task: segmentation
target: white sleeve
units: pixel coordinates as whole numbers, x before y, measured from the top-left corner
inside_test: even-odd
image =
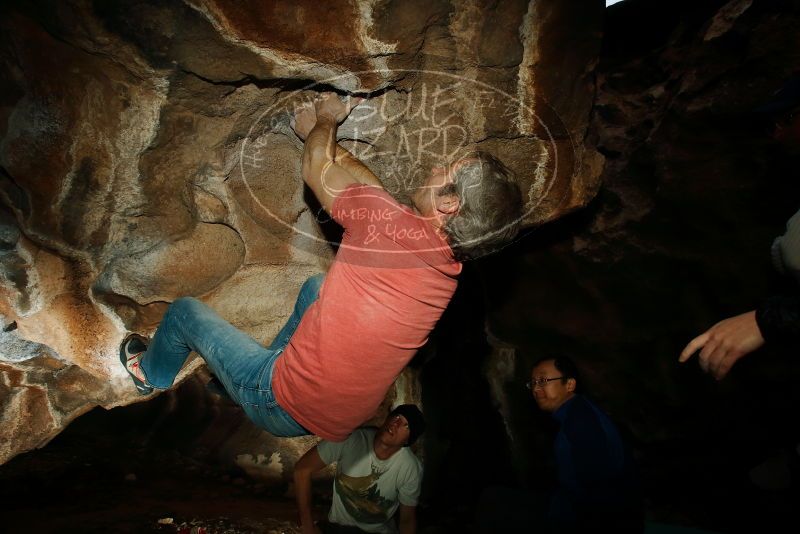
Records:
[[[794,277],[800,279],[800,210],[787,221],[786,233],[782,236],[776,239],[773,245],[773,260],[779,271]]]
[[[402,505],[409,506],[417,506],[421,489],[422,471],[423,471],[421,463],[414,457],[412,462],[402,478],[398,479],[398,500]]]
[[[342,453],[345,449],[347,443],[353,437],[352,434],[345,441],[339,442],[332,442],[324,440],[320,441],[317,446],[317,450],[322,461],[327,465],[337,462],[341,459]]]

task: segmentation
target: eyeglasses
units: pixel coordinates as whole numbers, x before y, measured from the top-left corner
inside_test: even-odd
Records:
[[[563,376],[551,378],[540,377],[526,383],[526,389],[533,389],[537,387],[541,388],[545,387],[548,382],[556,380],[563,379]]]

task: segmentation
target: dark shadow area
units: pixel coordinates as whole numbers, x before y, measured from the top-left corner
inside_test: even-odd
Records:
[[[209,395],[200,379],[192,379],[175,389],[147,402],[108,410],[98,408],[79,418],[42,449],[22,454],[0,467],[0,514],[3,533],[36,533],[77,532],[83,533],[198,532],[201,527],[207,532],[260,532],[279,531],[297,522],[294,499],[286,496],[287,486],[267,487],[234,465],[220,463],[218,449],[199,445],[211,419],[218,417],[232,421],[233,426],[246,424],[240,408]],[[327,510],[326,493],[322,487],[317,503],[321,515]]]
[[[429,424],[426,434],[424,451],[426,468],[422,491],[424,521],[448,532],[468,529],[473,522],[475,506],[482,488],[493,485],[515,483],[517,478],[508,454],[508,439],[502,419],[494,404],[484,372],[484,367],[490,351],[484,331],[485,305],[478,273],[472,264],[467,264],[463,270],[457,290],[450,305],[438,324],[430,344],[432,354],[421,371],[422,401]]]

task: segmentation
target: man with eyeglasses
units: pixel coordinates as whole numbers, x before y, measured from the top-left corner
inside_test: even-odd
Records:
[[[416,405],[406,404],[397,407],[389,414],[380,428],[362,428],[355,431],[343,442],[322,441],[306,453],[296,464],[294,475],[296,496],[299,510],[301,527],[304,534],[358,534],[363,532],[412,534],[416,533],[416,509],[422,477],[422,465],[409,448],[424,431],[425,423],[423,415]],[[333,488],[333,500],[327,521],[316,525],[313,520],[311,484],[312,474],[335,462],[337,465]],[[398,524],[393,520],[398,511]]]
[[[558,484],[550,499],[547,521],[552,532],[585,532],[599,530],[611,532],[641,532],[643,528],[642,506],[633,462],[616,427],[606,414],[585,396],[577,392],[579,374],[575,363],[566,357],[545,358],[537,362],[532,369],[529,387],[539,408],[552,415],[559,425],[554,445]]]

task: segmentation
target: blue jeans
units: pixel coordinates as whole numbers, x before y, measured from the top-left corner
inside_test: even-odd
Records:
[[[324,274],[311,276],[302,286],[292,314],[271,345],[266,348],[218,316],[211,308],[191,297],[182,297],[172,303],[165,314],[152,341],[140,361],[148,383],[155,388],[165,389],[169,388],[188,357],[191,350],[201,356],[235,402],[241,405],[249,418],[258,426],[279,437],[306,435],[310,433],[292,418],[276,401],[272,389],[272,378],[274,365],[291,338],[307,308],[317,299]]]

